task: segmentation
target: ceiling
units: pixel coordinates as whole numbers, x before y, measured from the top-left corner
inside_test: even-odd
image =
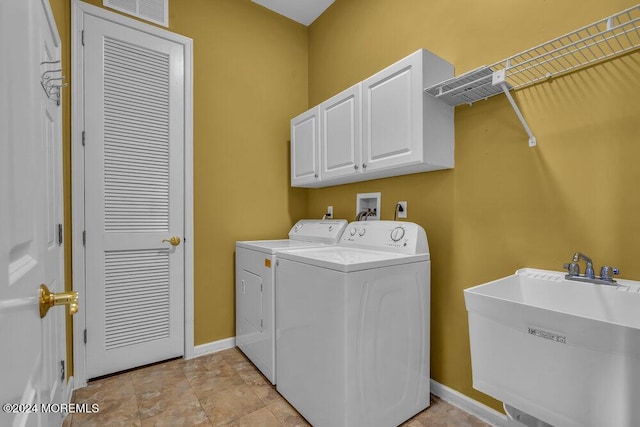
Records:
[[[253,2],[261,5],[277,13],[287,17],[304,25],[308,26],[332,4],[335,0],[252,0]]]

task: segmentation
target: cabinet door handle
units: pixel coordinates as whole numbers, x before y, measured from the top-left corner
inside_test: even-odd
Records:
[[[366,169],[367,165],[368,164],[364,163],[362,165],[363,169]]]
[[[358,165],[355,165],[354,163],[354,169],[357,170],[358,170]]]
[[[318,174],[317,173],[313,175],[315,176],[313,177],[318,178]]]

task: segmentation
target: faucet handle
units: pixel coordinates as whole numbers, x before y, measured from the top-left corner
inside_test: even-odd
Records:
[[[573,262],[569,263],[565,263],[562,267],[568,270],[568,275],[571,276],[578,276],[580,273],[580,267],[578,263],[576,262]]]
[[[600,278],[604,280],[612,280],[613,276],[613,275],[617,275],[620,273],[619,272],[618,268],[614,267],[607,266],[603,266],[600,270]]]

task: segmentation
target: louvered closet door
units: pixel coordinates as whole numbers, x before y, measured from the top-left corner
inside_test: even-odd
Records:
[[[178,356],[183,355],[184,243],[174,246],[162,240],[176,236],[183,240],[183,108],[184,96],[182,47],[172,42],[85,14],[85,131],[86,275],[87,375],[91,378]]]

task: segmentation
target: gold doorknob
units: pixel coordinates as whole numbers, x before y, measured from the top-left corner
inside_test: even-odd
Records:
[[[163,239],[162,242],[167,242],[174,246],[176,246],[180,244],[181,240],[179,237],[175,236],[168,239]]]
[[[58,293],[51,293],[46,284],[41,284],[39,292],[39,301],[40,317],[44,319],[49,309],[55,305],[68,305],[70,314],[73,315],[78,312],[78,292],[74,291]]]

